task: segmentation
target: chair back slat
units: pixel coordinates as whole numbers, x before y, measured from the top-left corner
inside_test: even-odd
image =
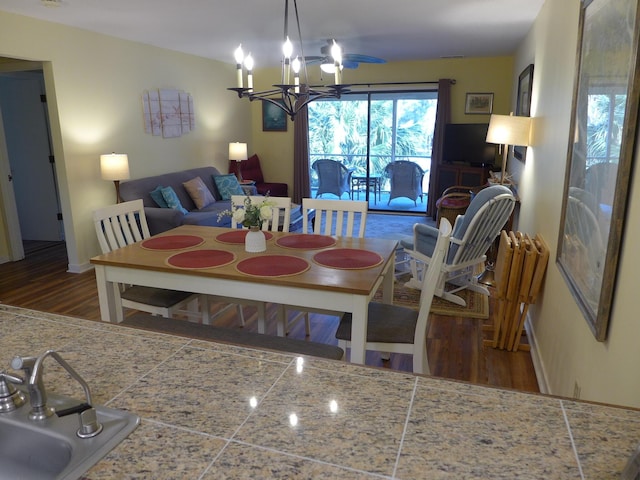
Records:
[[[264,231],[279,231],[288,232],[290,227],[291,209],[291,198],[287,197],[268,197],[268,200],[273,204],[272,211],[272,219],[263,221],[261,228]],[[244,207],[247,197],[255,205],[264,201],[267,197],[261,196],[231,195],[232,210]],[[231,222],[231,228],[239,228],[243,226],[235,222],[232,217]]]
[[[443,218],[440,223],[437,241],[430,262],[429,267],[423,277],[421,290],[419,311],[414,338],[414,355],[416,355],[418,350],[421,352],[426,352],[426,340],[429,323],[429,317],[432,301],[436,291],[449,246],[452,227],[448,219]]]
[[[365,201],[337,200],[302,198],[303,216],[303,233],[313,233],[321,235],[355,237],[363,238],[365,234],[368,208],[368,203]],[[308,216],[311,209],[315,210],[315,217],[313,229],[310,232]]]
[[[96,232],[102,253],[106,253],[142,240],[151,237],[147,223],[142,200],[139,199],[105,207],[98,209],[93,212],[93,219]]]
[[[511,193],[504,193],[487,200],[474,214],[467,225],[463,236],[459,239],[459,245],[453,244],[449,252],[447,263],[455,265],[464,263],[479,258],[485,254],[506,223],[514,207],[515,199]],[[455,222],[457,227],[459,222]]]

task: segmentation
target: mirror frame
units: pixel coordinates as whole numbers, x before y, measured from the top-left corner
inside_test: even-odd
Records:
[[[582,0],[580,16],[576,70],[574,85],[570,131],[575,133],[570,134],[556,262],[597,341],[606,341],[614,294],[618,263],[625,220],[637,128],[640,87],[638,71],[640,67],[638,56],[638,44],[640,40],[640,0]],[[608,222],[608,232],[603,239],[604,251],[601,284],[593,287],[594,292],[587,292],[585,286],[599,274],[595,271],[588,270],[593,262],[582,262],[577,266],[576,256],[570,257],[570,235],[567,231],[567,221],[572,221],[567,212],[569,187],[581,186],[572,184],[572,179],[584,178],[586,170],[586,150],[587,93],[592,85],[602,86],[606,84],[626,87],[626,99],[617,170],[615,174],[615,186],[610,218]],[[620,14],[614,15],[625,8],[632,9],[635,5],[635,16],[626,19],[630,25],[609,24],[608,29],[634,28],[627,43],[614,53],[628,54],[628,68],[625,78],[616,71],[614,79],[611,70],[612,52],[604,49],[610,45],[597,44],[598,36],[594,33],[593,24],[621,18]]]

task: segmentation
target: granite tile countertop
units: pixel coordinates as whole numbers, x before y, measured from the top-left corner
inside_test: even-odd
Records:
[[[38,355],[53,348],[89,382],[95,403],[132,411],[142,418],[141,426],[86,474],[87,479],[142,478],[165,479],[249,479],[270,478],[413,479],[512,478],[533,479],[616,479],[640,440],[640,412],[632,410],[485,387],[307,357],[301,363],[295,356],[254,350],[160,334],[0,305],[0,369],[7,368],[13,355]],[[82,398],[82,390],[53,362],[46,363],[45,384],[51,392]]]

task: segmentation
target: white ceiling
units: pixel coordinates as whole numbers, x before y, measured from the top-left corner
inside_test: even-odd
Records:
[[[345,53],[355,53],[380,57],[388,61],[433,59],[445,56],[464,56],[469,57],[507,55],[512,54],[531,27],[545,0],[297,0],[303,40],[304,55],[319,55],[320,46],[332,37],[340,42]],[[284,28],[284,0],[60,0],[55,7],[45,6],[41,0],[0,0],[0,10],[24,15],[226,62],[233,63],[233,50],[242,42],[245,53],[252,52],[257,67],[278,65]],[[293,0],[290,4],[289,36],[294,40],[298,39],[294,16]]]

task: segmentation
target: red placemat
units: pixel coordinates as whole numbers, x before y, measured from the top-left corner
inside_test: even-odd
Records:
[[[323,266],[341,269],[364,269],[373,267],[382,263],[383,259],[379,254],[366,250],[342,248],[332,249],[316,253],[313,258],[315,262]]]
[[[205,242],[202,237],[191,235],[167,235],[151,238],[143,241],[141,245],[143,248],[151,250],[178,250],[192,247],[200,245]]]
[[[306,260],[288,255],[261,255],[254,257],[248,258],[239,262],[236,266],[237,270],[242,273],[253,276],[266,277],[277,277],[294,275],[302,273],[309,269],[310,265]]]
[[[247,229],[236,229],[231,231],[219,234],[215,238],[217,242],[228,244],[244,244],[246,235],[250,231]],[[273,234],[267,231],[263,231],[263,232],[267,241],[273,238]]]
[[[336,245],[336,239],[330,236],[310,234],[296,234],[294,235],[290,235],[283,237],[277,239],[275,243],[280,247],[298,249],[316,249],[330,247]]]
[[[218,267],[232,263],[236,258],[234,253],[220,250],[206,249],[201,250],[194,250],[175,254],[169,257],[165,262],[169,265],[177,268],[190,269],[204,269]]]

